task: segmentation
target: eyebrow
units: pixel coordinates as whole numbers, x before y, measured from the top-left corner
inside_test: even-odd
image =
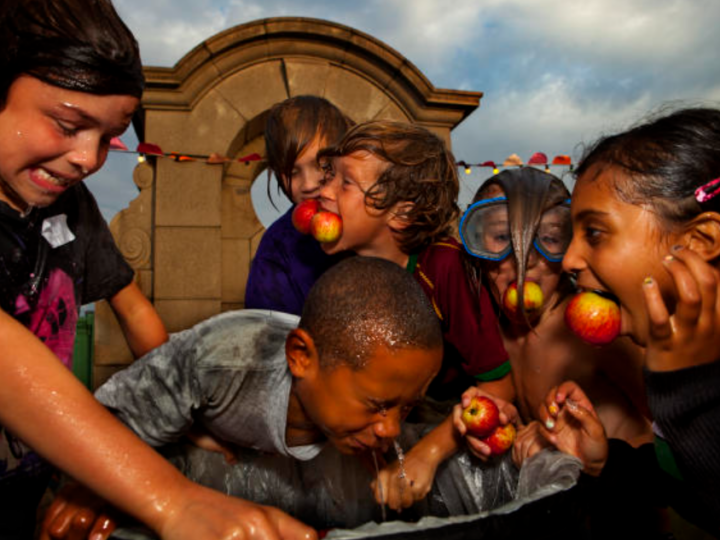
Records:
[[[587,209],[589,210],[584,210],[578,213],[574,218],[574,219],[579,221],[591,218],[604,217],[611,215],[607,212],[599,211],[600,210]]]

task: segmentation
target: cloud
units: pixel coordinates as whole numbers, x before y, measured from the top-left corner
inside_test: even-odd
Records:
[[[710,0],[586,0],[577,3],[560,0],[457,0],[451,3],[434,0],[367,0],[359,3],[328,0],[162,0],[115,0],[119,11],[139,39],[145,64],[170,66],[203,41],[225,29],[257,19],[279,16],[313,17],[329,20],[360,30],[388,44],[415,64],[436,87],[481,91],[485,94],[480,107],[453,132],[453,147],[457,157],[468,161],[503,160],[509,153],[518,153],[525,161],[534,152],[580,155],[580,143],[593,141],[598,135],[624,128],[668,100],[716,105],[720,102],[720,73],[715,56],[720,47],[720,33],[714,28],[720,17],[720,2]]]

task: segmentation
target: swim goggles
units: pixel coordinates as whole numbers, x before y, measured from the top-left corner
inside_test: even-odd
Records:
[[[463,215],[460,224],[460,237],[465,248],[471,255],[485,260],[500,261],[506,258],[513,250],[506,197],[498,197],[479,201],[471,205]],[[562,203],[547,210],[543,213],[533,241],[534,248],[550,262],[559,262],[563,258],[572,238],[572,230],[569,198]]]

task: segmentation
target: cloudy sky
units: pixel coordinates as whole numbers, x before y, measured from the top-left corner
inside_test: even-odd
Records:
[[[235,0],[114,0],[118,11],[137,36],[145,65],[172,66],[199,43],[227,28],[258,19],[279,16],[300,16],[326,19],[361,30],[388,44],[415,64],[436,87],[484,92],[480,107],[453,132],[453,149],[457,159],[473,163],[491,160],[500,162],[515,152],[525,161],[537,150],[549,155],[570,154],[576,160],[582,152],[582,144],[592,142],[597,136],[626,127],[667,103],[720,106],[720,31],[720,2],[713,0],[453,0]],[[107,218],[126,205],[135,189],[130,178],[135,156],[112,154],[108,166],[89,182]],[[486,170],[461,175],[467,190],[474,189],[487,174]],[[122,138],[132,147],[137,142],[130,133]]]

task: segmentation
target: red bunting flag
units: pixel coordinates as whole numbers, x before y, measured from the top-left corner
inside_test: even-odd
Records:
[[[154,155],[158,155],[160,156],[164,155],[162,149],[157,145],[150,143],[139,143],[136,151],[140,154]]]
[[[549,163],[546,154],[541,152],[537,152],[532,155],[528,161],[528,165],[540,165]]]
[[[128,151],[128,148],[122,140],[118,137],[114,137],[110,140],[110,144],[109,146],[110,150]]]

